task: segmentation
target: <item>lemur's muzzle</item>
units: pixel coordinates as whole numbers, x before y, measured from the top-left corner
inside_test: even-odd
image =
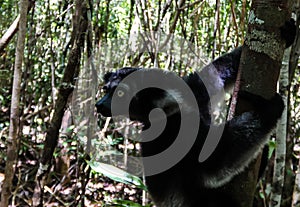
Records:
[[[106,94],[105,96],[98,101],[97,101],[95,105],[97,109],[97,113],[99,113],[104,116],[106,117],[110,117],[112,115],[111,112],[111,98],[112,98],[110,94]]]

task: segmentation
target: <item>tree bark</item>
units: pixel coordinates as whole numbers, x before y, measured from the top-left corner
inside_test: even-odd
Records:
[[[17,32],[18,31],[18,27],[20,19],[20,14],[19,14],[11,25],[5,33],[0,40],[0,54],[1,56],[4,51],[4,50],[9,43],[10,41]],[[33,7],[34,3],[34,1],[32,0],[30,0],[28,5],[27,6],[27,14],[32,7]]]
[[[290,0],[253,0],[249,16],[248,31],[244,45],[240,62],[241,78],[240,82],[241,90],[245,90],[262,96],[268,99],[272,97],[276,91],[277,81],[279,74],[282,59],[285,46],[285,41],[281,38],[280,29],[290,17]],[[259,155],[249,166],[244,172],[234,178],[228,185],[224,186],[224,190],[232,195],[240,206],[245,207],[252,207],[255,190],[258,178],[258,173],[260,165],[261,155]],[[251,111],[251,106],[242,100],[238,100],[236,111],[239,114],[245,111]]]
[[[7,142],[7,159],[5,169],[5,179],[3,183],[1,196],[1,200],[0,207],[7,207],[9,203],[9,199],[12,193],[12,182],[14,174],[16,162],[17,162],[18,150],[18,145],[19,125],[19,121],[20,91],[21,86],[22,66],[24,53],[26,33],[27,27],[26,28],[27,20],[27,11],[29,3],[28,0],[20,0],[20,14],[19,29],[17,43],[14,71],[11,106],[10,117],[9,135]]]
[[[285,108],[283,112],[282,116],[277,126],[276,135],[276,145],[274,165],[274,169],[272,185],[272,190],[270,200],[270,206],[280,207],[283,187],[284,181],[285,166],[286,152],[286,147],[287,125],[287,115],[288,109],[287,105],[288,103],[289,81],[289,60],[291,52],[290,48],[285,51],[284,55],[283,64],[281,69],[279,87],[280,91],[280,95],[281,95],[285,104]]]
[[[1,39],[0,40],[0,56],[3,53],[4,49],[8,44],[9,42],[16,33],[17,33],[19,21],[20,19],[20,15],[17,16],[17,17],[9,28],[5,33]]]
[[[300,205],[300,158],[299,161],[296,175],[294,189],[292,199],[292,207],[299,207]]]
[[[298,62],[300,50],[300,39],[298,33],[299,35],[299,29],[297,31],[297,38],[292,48],[291,57],[289,66],[290,80],[291,81],[294,79],[295,75],[295,70],[298,69]],[[300,205],[300,160],[299,158],[297,169],[295,175],[295,183],[293,188],[292,201],[292,207],[299,207]],[[296,4],[294,6],[297,19],[296,20],[297,29],[298,28],[299,28],[300,22],[300,0],[296,0],[294,4]]]
[[[80,65],[81,56],[84,48],[84,43],[86,36],[88,23],[87,20],[87,1],[76,0],[75,5],[75,14],[73,20],[73,29],[72,36],[75,36],[74,44],[70,53],[67,65],[65,69],[62,81],[59,89],[53,116],[51,120],[49,128],[47,129],[45,141],[44,149],[42,157],[40,161],[40,165],[36,177],[36,186],[34,191],[33,202],[33,206],[43,206],[42,202],[43,194],[43,188],[46,176],[51,166],[51,162],[53,155],[59,136],[59,131],[61,126],[62,120],[68,101],[69,97],[72,93],[76,84],[78,77]]]

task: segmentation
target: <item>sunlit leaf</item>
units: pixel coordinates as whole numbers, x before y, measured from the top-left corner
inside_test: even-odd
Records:
[[[113,180],[127,184],[135,185],[136,186],[144,190],[148,190],[147,189],[142,180],[138,177],[128,173],[127,172],[116,167],[108,164],[94,161],[87,161],[90,166],[94,171],[102,174],[108,177]]]

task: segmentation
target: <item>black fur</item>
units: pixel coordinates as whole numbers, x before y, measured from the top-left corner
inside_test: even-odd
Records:
[[[199,153],[206,138],[209,127],[210,120],[205,119],[209,117],[208,108],[208,103],[209,99],[205,93],[199,93],[195,92],[198,102],[201,115],[201,121],[200,126],[194,126],[199,128],[197,140],[189,152],[178,164],[162,173],[146,177],[146,183],[153,198],[157,205],[162,207],[185,206],[189,207],[196,206],[201,203],[204,206],[235,206],[234,200],[223,193],[218,192],[217,188],[222,186],[228,182],[236,175],[242,171],[256,156],[261,150],[266,143],[268,139],[267,135],[274,126],[277,120],[281,115],[283,108],[283,103],[281,99],[278,95],[274,96],[271,100],[266,100],[259,96],[245,92],[240,92],[240,97],[252,103],[255,111],[251,112],[246,112],[226,123],[225,129],[221,140],[213,154],[203,163],[198,162]],[[138,93],[131,102],[130,111],[130,118],[144,123],[146,129],[149,127],[148,115],[151,110],[156,107],[156,100],[162,100],[165,96],[165,92],[159,89],[149,88]],[[143,156],[149,156],[157,154],[168,148],[173,142],[176,139],[181,120],[180,113],[178,112],[167,117],[167,123],[163,133],[159,137],[152,141],[142,143],[142,152]],[[136,69],[126,68],[111,74],[105,86],[107,93],[96,105],[98,112],[109,117],[111,113],[109,104],[114,88],[122,79],[120,74],[126,74],[126,71],[131,72]],[[196,82],[196,73],[189,77],[185,78],[188,85],[194,90],[204,91],[201,81]],[[129,88],[134,87],[134,82]]]
[[[234,83],[237,73],[242,48],[240,47],[220,57],[204,68],[199,74],[195,73],[183,78],[195,95],[199,107],[200,115],[200,124],[193,127],[198,127],[199,131],[196,141],[191,149],[183,159],[171,168],[161,173],[146,177],[146,183],[151,194],[157,206],[162,207],[189,207],[202,206],[207,207],[230,206],[239,206],[232,198],[219,189],[227,183],[236,175],[243,171],[264,147],[268,140],[268,134],[276,124],[282,113],[284,106],[281,98],[277,93],[272,99],[267,100],[259,96],[243,91],[239,91],[239,97],[249,102],[253,107],[253,111],[244,113],[227,122],[220,141],[212,155],[208,159],[201,163],[197,160],[207,135],[211,122],[208,91],[213,95],[217,93],[220,89],[225,88]],[[141,91],[134,95],[130,103],[129,114],[130,118],[144,123],[144,129],[150,128],[150,123],[148,117],[150,111],[155,108],[160,107],[166,112],[167,118],[167,122],[163,132],[155,140],[142,143],[142,156],[148,156],[155,155],[167,149],[173,142],[177,136],[181,121],[180,112],[175,100],[165,91],[155,88],[149,88]],[[96,103],[97,112],[105,116],[111,116],[111,99],[114,92],[119,83],[128,75],[137,70],[142,71],[140,79],[135,81],[140,81],[147,77],[147,70],[136,68],[124,68],[112,73],[106,74],[104,78],[105,82],[104,88],[106,95]],[[131,89],[135,88],[136,83],[133,82],[126,86],[122,91],[122,98],[126,98]],[[206,89],[200,77],[206,77],[209,84]],[[291,40],[286,40],[287,44],[291,44]],[[144,166],[147,175],[147,166]],[[163,164],[158,161],[157,165]],[[183,121],[190,121],[188,118]]]
[[[296,35],[297,29],[295,25],[295,20],[291,18],[290,20],[285,22],[285,26],[284,24],[280,29],[282,38],[286,41],[286,48],[287,48],[292,45],[295,39]]]

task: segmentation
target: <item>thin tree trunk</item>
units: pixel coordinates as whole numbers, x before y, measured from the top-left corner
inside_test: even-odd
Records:
[[[292,53],[290,61],[290,69],[289,67],[290,75],[290,81],[294,79],[295,74],[295,70],[299,69],[298,68],[298,64],[300,47],[300,39],[298,33],[299,35],[299,30],[297,30],[297,37],[296,42],[293,48],[292,49]],[[300,207],[300,158],[299,160],[296,172],[294,190],[293,188],[292,203],[292,207]],[[300,22],[300,0],[296,0],[294,3],[294,7],[296,11],[295,11],[297,19],[296,18],[296,23],[297,27],[299,26]]]
[[[5,179],[3,183],[1,196],[1,200],[0,207],[7,207],[9,203],[9,199],[12,194],[12,182],[14,174],[15,168],[18,152],[18,146],[19,124],[19,120],[20,90],[21,86],[22,66],[24,53],[26,32],[27,16],[27,11],[29,3],[28,0],[20,0],[20,16],[18,37],[17,44],[15,61],[14,74],[12,93],[10,119],[9,134],[7,142],[7,158],[5,170]]]
[[[300,0],[295,0],[294,3],[293,8],[296,18],[296,27],[298,28],[297,30],[295,42],[291,50],[291,54],[289,66],[289,82],[290,82],[294,79],[295,75],[295,70],[298,69],[298,63],[300,51],[300,36],[299,32],[300,18]]]
[[[17,16],[17,17],[9,28],[5,33],[3,36],[0,40],[0,54],[2,54],[2,51],[3,53],[5,47],[7,46],[9,42],[16,33],[17,33],[19,21],[20,19],[20,15]]]
[[[220,28],[220,0],[216,0],[216,6],[215,10],[216,8],[215,19],[214,25],[213,42],[212,59],[215,59],[215,55],[216,51],[220,48],[217,48],[217,32],[218,34],[219,39],[221,37]],[[219,41],[218,44],[221,44],[221,41]]]
[[[295,182],[293,195],[292,198],[292,207],[300,207],[300,160],[299,158],[299,162],[297,170]]]
[[[72,34],[75,38],[74,44],[70,53],[67,65],[65,69],[62,81],[58,91],[57,99],[55,103],[55,107],[53,117],[47,130],[43,154],[41,159],[39,168],[36,177],[36,184],[33,197],[33,206],[43,206],[43,189],[48,172],[50,170],[52,157],[59,137],[59,131],[61,127],[62,120],[69,98],[73,91],[76,84],[78,78],[81,58],[84,47],[84,43],[86,36],[88,23],[87,20],[87,8],[88,4],[87,1],[76,0],[75,5],[75,14],[73,20],[73,30]]]
[[[283,186],[284,182],[285,162],[286,156],[286,147],[287,125],[288,100],[289,82],[289,60],[291,51],[291,47],[285,51],[283,60],[283,64],[281,69],[279,87],[281,95],[285,104],[285,107],[281,118],[277,126],[276,135],[276,145],[274,165],[274,171],[273,176],[271,196],[269,205],[273,207],[280,207],[282,195]]]
[[[10,26],[8,29],[1,38],[0,41],[0,56],[3,53],[6,47],[17,32],[18,31],[18,27],[20,19],[20,14],[19,14],[14,21]],[[27,6],[27,13],[34,5],[34,1],[29,1],[29,4]]]

